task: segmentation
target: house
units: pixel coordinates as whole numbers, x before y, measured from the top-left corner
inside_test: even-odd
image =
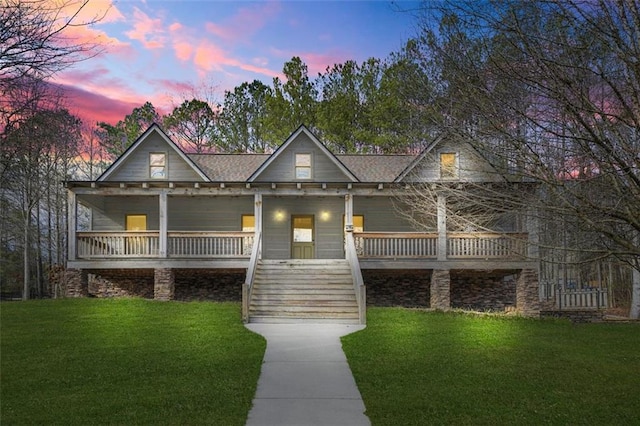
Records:
[[[447,229],[446,196],[439,193],[431,215],[435,220],[420,230],[402,213],[404,192],[415,182],[459,184],[466,182],[493,183],[501,180],[467,143],[445,138],[436,139],[420,155],[334,155],[306,126],[300,126],[273,154],[186,154],[157,125],[153,125],[95,181],[68,181],[69,213],[68,294],[103,296],[134,295],[162,300],[179,299],[242,300],[244,321],[281,321],[302,319],[365,322],[366,304],[418,306],[436,308],[515,309],[527,315],[538,315],[537,261],[527,254],[534,249],[526,221],[512,221],[496,233]],[[87,229],[79,229],[80,218],[89,216]]]

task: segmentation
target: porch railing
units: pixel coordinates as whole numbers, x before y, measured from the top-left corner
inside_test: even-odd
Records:
[[[527,234],[519,233],[500,234],[498,233],[447,233],[447,258],[511,258],[524,257],[526,253]]]
[[[192,258],[250,257],[254,239],[254,232],[171,232],[167,232],[167,257]],[[131,231],[127,232],[77,232],[77,258],[117,258],[140,257],[160,257],[160,237],[158,231]]]
[[[565,288],[561,286],[547,283],[540,283],[541,295],[541,300],[551,302],[553,307],[558,310],[588,310],[605,309],[609,307],[608,294],[608,289],[603,287],[577,288]]]
[[[404,233],[382,232],[354,232],[354,240],[356,251],[359,257],[368,258],[435,258],[437,255],[437,249],[438,235],[434,233]]]
[[[359,258],[438,258],[438,233],[428,233],[359,232],[354,234],[355,245]],[[446,258],[451,259],[474,259],[497,258],[504,259],[525,257],[527,246],[527,233],[447,233]]]

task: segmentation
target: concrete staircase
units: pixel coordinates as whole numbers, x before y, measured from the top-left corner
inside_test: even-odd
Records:
[[[293,259],[289,260],[259,260],[254,279],[252,295],[249,308],[249,322],[260,323],[325,322],[355,324],[359,323],[358,308],[349,263],[345,260],[308,260]]]

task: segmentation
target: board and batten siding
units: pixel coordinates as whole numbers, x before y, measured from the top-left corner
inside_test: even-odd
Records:
[[[333,259],[344,258],[343,237],[344,198],[339,197],[264,197],[263,198],[263,259],[291,259],[291,215],[314,215],[315,223],[315,258],[322,259]]]
[[[191,197],[169,196],[167,201],[168,207],[168,231],[238,231],[242,229],[241,219],[242,215],[254,215],[254,196],[238,197],[221,196],[217,197],[205,196],[200,197],[196,196]]]
[[[147,215],[147,230],[159,230],[159,196],[112,196],[103,198],[103,209],[92,209],[92,231],[109,231],[120,232],[125,230],[125,216],[131,214],[142,214]]]
[[[347,182],[351,181],[326,153],[321,150],[306,134],[302,133],[297,138],[294,143],[292,143],[283,150],[272,163],[268,165],[256,179],[256,182],[294,182],[298,181],[329,182]],[[295,179],[295,153],[311,154],[311,164],[312,174],[311,179]]]
[[[112,172],[108,179],[110,181],[147,181],[151,180],[149,174],[149,154],[155,152],[167,154],[167,178],[157,180],[176,181],[202,181],[202,179],[194,170],[158,133],[153,132],[132,152],[118,168]]]

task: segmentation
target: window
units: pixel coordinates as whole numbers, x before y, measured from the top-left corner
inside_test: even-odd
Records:
[[[440,179],[455,179],[459,177],[458,168],[458,157],[456,153],[440,153]]]
[[[364,216],[362,215],[353,215],[353,231],[356,232],[364,232]],[[343,228],[346,223],[346,217],[347,216],[343,215]]]
[[[150,169],[149,171],[149,175],[151,179],[163,179],[167,178],[167,174],[166,153],[149,153],[149,165]]]
[[[255,230],[255,219],[254,215],[242,215],[242,231],[245,232],[254,232]]]
[[[311,179],[311,154],[305,153],[306,154],[296,153],[295,156],[295,179]]]
[[[126,215],[125,222],[125,229],[128,231],[145,231],[147,228],[147,216],[143,214],[130,214]]]

